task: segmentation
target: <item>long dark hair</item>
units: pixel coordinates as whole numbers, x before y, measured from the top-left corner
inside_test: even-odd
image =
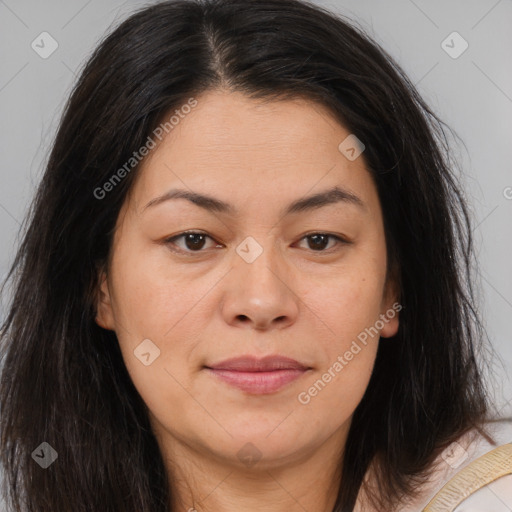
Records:
[[[425,478],[435,457],[458,436],[482,424],[489,410],[475,353],[484,333],[475,308],[473,251],[468,207],[451,164],[445,126],[427,106],[397,63],[356,25],[307,2],[296,0],[176,0],[155,4],[132,15],[102,41],[84,67],[68,100],[42,180],[23,226],[23,237],[8,276],[13,296],[1,333],[3,371],[0,384],[1,429],[0,456],[5,472],[5,496],[15,511],[60,512],[163,512],[169,510],[171,492],[162,457],[148,421],[147,408],[128,376],[114,332],[100,328],[94,321],[98,271],[108,260],[116,218],[137,173],[136,165],[102,198],[95,193],[144,143],[166,114],[203,92],[222,87],[258,98],[278,99],[302,96],[327,106],[347,129],[365,143],[364,159],[376,185],[383,210],[389,266],[400,286],[400,328],[395,338],[381,340],[370,384],[354,415],[341,466],[342,480],[334,512],[352,511],[365,474],[372,462],[378,478],[378,503],[387,511]],[[58,452],[58,461],[45,471],[34,462],[32,453],[45,441]]]

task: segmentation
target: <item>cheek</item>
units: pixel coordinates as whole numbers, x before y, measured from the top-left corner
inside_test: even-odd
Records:
[[[337,281],[330,289],[328,300],[321,293],[308,295],[311,307],[318,310],[322,323],[329,328],[322,330],[322,335],[315,337],[317,343],[316,354],[319,364],[311,378],[301,390],[296,400],[312,415],[325,415],[326,411],[331,411],[333,424],[347,420],[352,414],[364,395],[371,376],[377,352],[379,336],[374,326],[378,320],[382,289],[380,280],[370,278],[366,272],[353,273]]]
[[[376,323],[379,319],[383,288],[384,275],[376,264],[369,261],[367,265],[363,264],[349,268],[327,286],[308,292],[307,303],[308,307],[316,312],[324,326],[316,332],[322,332],[322,336],[316,336],[319,368],[311,382],[312,388],[304,390],[306,394],[305,401],[315,396],[316,407],[320,407],[322,403],[331,405],[340,404],[340,414],[347,414],[356,407],[363,395],[370,379],[378,347],[379,335]]]
[[[156,340],[165,340],[172,336],[173,331],[180,328],[180,323],[187,320],[187,316],[205,294],[209,287],[213,287],[215,283],[213,277],[205,275],[191,280],[186,272],[172,267],[162,255],[162,250],[133,250],[127,248],[119,250],[117,260],[114,264],[117,272],[113,275],[114,289],[116,290],[115,301],[116,320],[119,320],[134,337],[152,337]]]
[[[125,364],[135,386],[150,408],[157,407],[167,400],[175,388],[179,388],[178,382],[186,384],[192,370],[188,366],[191,352],[200,339],[204,326],[194,320],[201,310],[201,299],[209,288],[214,286],[215,280],[206,276],[194,283],[178,277],[167,268],[147,254],[139,253],[135,250],[119,250],[113,265],[112,281],[115,292],[113,303],[116,326],[116,333]],[[149,360],[151,364],[145,365],[143,359]],[[146,352],[151,355],[142,357]]]
[[[376,354],[376,344],[369,344],[366,346],[350,347],[346,350],[339,350],[326,366],[319,369],[299,392],[296,398],[299,410],[309,418],[316,418],[331,429],[336,429],[350,419],[363,397],[368,385],[372,372]]]
[[[308,293],[309,305],[320,312],[320,317],[326,322],[336,339],[334,346],[341,349],[361,332],[374,325],[379,316],[383,290],[383,279],[377,271],[362,268],[350,270],[338,279],[331,282],[329,286],[315,293]]]

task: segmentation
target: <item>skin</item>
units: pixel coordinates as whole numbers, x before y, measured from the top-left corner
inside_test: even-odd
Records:
[[[358,335],[388,313],[397,299],[394,282],[386,279],[386,248],[382,212],[376,188],[361,156],[350,162],[337,147],[350,134],[323,106],[304,99],[265,102],[221,89],[197,96],[198,104],[146,157],[119,215],[108,269],[100,275],[96,323],[116,332],[128,372],[148,407],[153,428],[165,460],[173,492],[173,510],[224,511],[322,511],[332,509],[338,489],[340,462],[352,416],[367,387],[375,360],[379,336],[375,336],[305,405],[298,400],[349,348]],[[311,368],[299,378],[274,393],[263,395],[248,394],[215,378],[203,366],[248,353],[260,357],[271,354],[286,355]],[[290,202],[336,186],[348,190],[360,198],[365,208],[344,201],[285,216],[280,213]],[[184,199],[169,200],[144,209],[146,203],[174,188],[211,195],[240,209],[238,215],[209,212]],[[161,354],[147,367],[133,353],[143,339],[151,339]],[[235,250],[250,235],[264,251],[250,264]],[[165,242],[188,229],[208,234],[202,243],[186,243],[185,237]],[[380,328],[380,337],[395,336],[399,326],[398,313]],[[327,237],[324,245],[305,236],[326,233],[348,239],[348,245]],[[251,466],[237,454],[249,442],[256,462]]]

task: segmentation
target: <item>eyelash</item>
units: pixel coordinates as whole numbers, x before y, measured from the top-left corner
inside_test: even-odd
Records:
[[[299,241],[318,235],[326,236],[337,241],[338,245],[349,245],[351,242],[337,235],[320,232],[314,232],[303,236]],[[164,241],[167,245],[171,245],[175,247],[174,241],[190,234],[195,235],[202,235],[213,240],[215,240],[205,233],[196,231],[186,231],[168,238]],[[178,248],[176,249],[171,247],[171,251],[191,256],[205,252],[207,251],[202,249],[195,251]],[[319,254],[330,254],[334,248],[331,248],[327,250],[311,250],[311,252]]]

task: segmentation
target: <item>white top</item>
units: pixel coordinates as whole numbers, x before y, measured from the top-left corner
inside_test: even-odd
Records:
[[[446,470],[442,479],[436,483],[437,488],[428,499],[422,501],[419,507],[403,509],[403,512],[420,512],[445,483],[457,473],[476,459],[497,447],[507,443],[512,443],[512,422],[508,421],[488,424],[489,431],[498,446],[493,445],[479,434],[468,436],[454,444],[441,455],[442,462],[445,466]],[[471,495],[458,506],[454,512],[512,512],[512,475],[506,475],[480,489]]]
[[[430,480],[417,498],[398,509],[398,512],[421,512],[444,485],[460,471],[481,456],[503,444],[512,443],[512,421],[504,421],[489,423],[487,427],[490,434],[497,444],[493,445],[477,432],[470,432],[454,443],[442,453],[435,463],[435,467]],[[512,475],[506,475],[480,489],[471,495],[458,506],[454,512],[512,512]],[[359,501],[353,512],[369,512],[370,508]]]

